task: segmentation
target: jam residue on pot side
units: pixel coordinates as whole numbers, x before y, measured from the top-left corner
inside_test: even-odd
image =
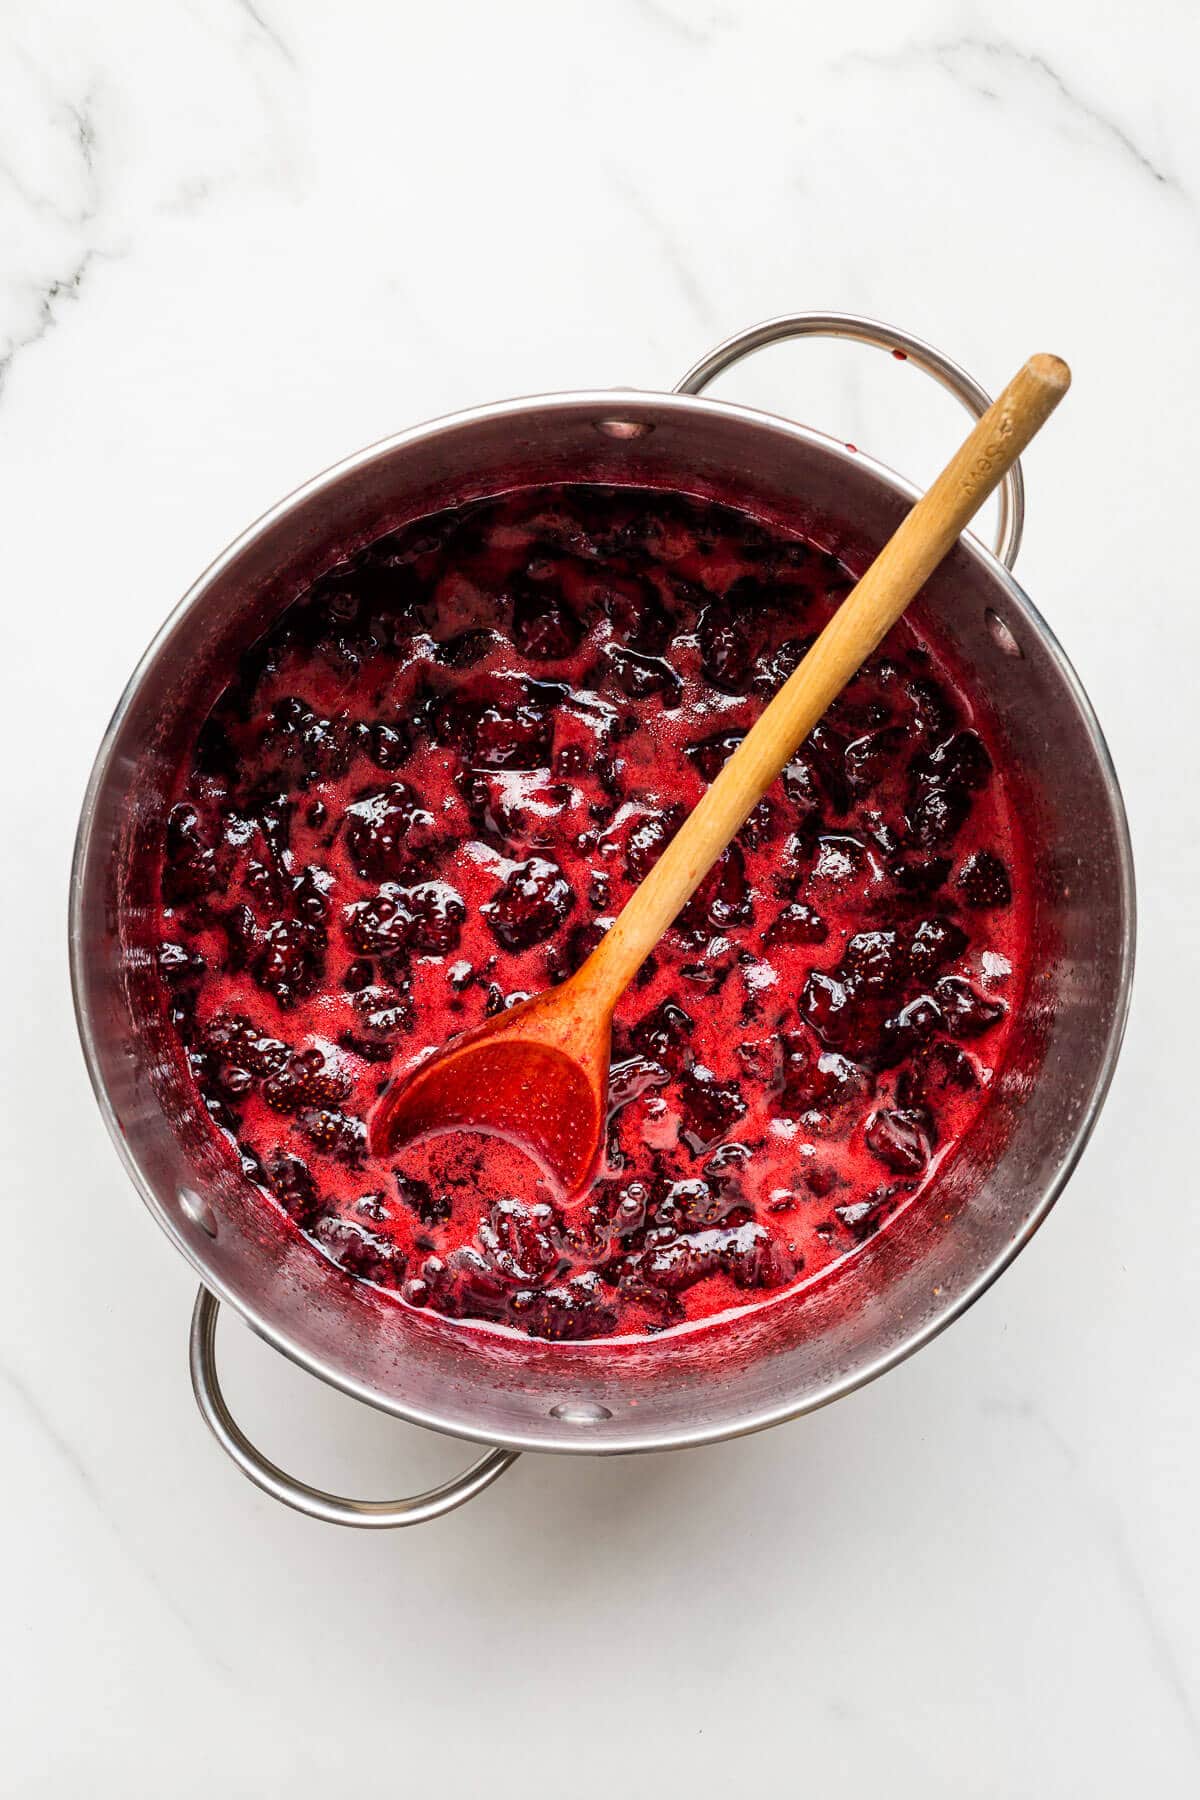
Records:
[[[421,519],[374,542],[324,574],[249,652],[199,731],[164,827],[158,960],[165,1006],[213,1128],[265,1197],[339,1267],[412,1305],[562,1340],[657,1332],[758,1303],[823,1273],[923,1193],[979,1111],[1003,1061],[1026,970],[1024,853],[988,719],[916,617],[904,620],[812,734],[635,980],[616,1012],[606,1167],[582,1214],[564,1220],[532,1164],[496,1140],[451,1136],[375,1160],[364,1124],[384,1084],[450,1035],[567,976],[584,959],[690,807],[852,584],[838,557],[729,507],[655,491],[569,486],[521,491]]]

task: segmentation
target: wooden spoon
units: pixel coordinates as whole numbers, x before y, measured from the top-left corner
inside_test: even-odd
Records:
[[[952,459],[894,533],[692,811],[591,956],[566,983],[523,1002],[452,1041],[384,1093],[369,1126],[373,1152],[386,1155],[399,1144],[454,1131],[479,1131],[504,1138],[535,1159],[568,1203],[583,1196],[597,1168],[606,1121],[612,1014],[628,983],[756,805],[835,698],[879,643],[1065,394],[1071,380],[1068,366],[1054,355],[1032,356],[981,418]]]

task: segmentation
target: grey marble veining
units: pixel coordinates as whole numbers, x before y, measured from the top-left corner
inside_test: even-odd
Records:
[[[954,39],[907,43],[892,51],[854,51],[841,60],[844,68],[858,64],[896,71],[931,63],[971,93],[997,104],[1010,104],[1021,91],[1036,104],[1049,103],[1050,108],[1061,116],[1064,126],[1083,124],[1126,156],[1155,181],[1182,194],[1178,178],[1159,166],[1114,116],[1085,99],[1043,55],[1003,40],[965,37]]]

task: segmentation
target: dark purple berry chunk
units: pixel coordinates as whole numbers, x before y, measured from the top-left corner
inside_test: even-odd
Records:
[[[514,596],[513,641],[521,654],[533,661],[551,661],[570,656],[577,647],[583,634],[582,623],[563,597],[548,584],[522,583]]]
[[[932,1148],[928,1115],[917,1110],[881,1109],[872,1114],[866,1129],[866,1143],[872,1154],[895,1173],[913,1175],[921,1173],[928,1163]]]
[[[682,697],[682,683],[674,670],[665,660],[610,645],[606,653],[617,685],[624,694],[637,699],[658,698],[664,711],[679,707]]]
[[[481,661],[503,641],[495,631],[481,628],[463,630],[438,644],[436,655],[439,662],[449,667],[460,670],[469,668]]]
[[[190,950],[185,944],[168,941],[160,943],[156,959],[158,968],[165,980],[173,985],[179,985],[197,980],[204,972],[206,966],[204,958],[198,951]]]
[[[736,615],[725,600],[715,600],[706,606],[699,623],[698,633],[703,673],[709,684],[726,693],[740,695],[748,692],[753,672],[754,648],[750,624],[744,612]]]
[[[816,841],[816,853],[813,865],[814,880],[838,886],[854,880],[862,875],[867,866],[866,852],[862,843],[849,833],[823,834]]]
[[[727,1202],[720,1192],[715,1192],[705,1179],[696,1178],[674,1182],[656,1213],[656,1218],[668,1220],[687,1231],[717,1224],[723,1220],[728,1210]]]
[[[575,897],[558,864],[542,858],[534,857],[516,865],[493,899],[483,909],[494,935],[507,950],[524,950],[547,939],[559,928],[575,903]]]
[[[614,921],[609,916],[599,916],[573,925],[566,934],[561,946],[553,944],[546,951],[548,972],[554,982],[564,980],[579,969],[596,948]]]
[[[329,909],[329,895],[334,886],[334,877],[326,871],[314,865],[307,865],[293,878],[292,885],[293,903],[296,913],[312,923],[320,923],[326,919]]]
[[[339,1041],[369,1062],[390,1062],[398,1039],[413,1029],[415,1019],[411,999],[405,991],[392,986],[373,983],[355,994],[355,1005],[359,1018],[357,1029],[347,1032]]]
[[[812,971],[807,978],[799,1004],[800,1014],[824,1042],[834,1047],[841,1045],[851,1036],[856,1026],[851,994],[844,983],[835,976],[823,971]]]
[[[214,850],[203,838],[196,809],[182,802],[172,808],[167,820],[165,856],[162,878],[163,901],[170,908],[202,897],[217,885],[218,875]]]
[[[720,1083],[711,1070],[697,1063],[679,1077],[682,1117],[680,1137],[695,1154],[701,1154],[730,1133],[733,1127],[746,1113],[746,1103],[736,1083]]]
[[[365,744],[366,752],[371,761],[383,771],[390,772],[399,767],[407,758],[411,752],[412,743],[411,732],[405,721],[397,719],[387,723],[379,721],[372,724],[366,729]]]
[[[478,1234],[479,1242],[488,1258],[504,1279],[524,1286],[547,1273],[558,1258],[551,1232],[555,1223],[553,1209],[544,1203],[529,1207],[514,1198],[497,1202],[480,1225]]]
[[[785,795],[799,814],[803,822],[819,812],[820,796],[811,764],[800,757],[795,757],[783,768],[782,779]]]
[[[653,1246],[627,1261],[622,1283],[637,1296],[648,1290],[674,1295],[719,1272],[727,1272],[738,1286],[745,1289],[781,1286],[796,1277],[797,1262],[761,1223],[748,1222],[740,1225],[714,1228],[680,1234],[664,1244]]]
[[[630,1034],[633,1045],[642,1055],[653,1059],[672,1069],[679,1068],[686,1056],[689,1042],[695,1029],[693,1019],[683,1008],[669,999],[665,999],[635,1025]]]
[[[706,923],[715,931],[724,932],[751,921],[753,910],[746,875],[744,854],[736,841],[728,845],[679,915],[678,926],[686,932],[702,929]]]
[[[316,1221],[314,1234],[331,1260],[350,1275],[389,1289],[399,1288],[404,1278],[406,1265],[404,1255],[385,1238],[374,1232],[365,1224],[328,1214]]]
[[[776,809],[770,800],[764,797],[755,806],[738,832],[736,841],[748,849],[753,850],[773,841],[777,835],[776,824]]]
[[[704,1175],[710,1187],[718,1191],[724,1201],[730,1204],[743,1198],[741,1173],[752,1158],[752,1151],[744,1143],[728,1142],[721,1145],[704,1164]]]
[[[260,987],[273,995],[281,1006],[287,1008],[314,988],[323,970],[325,938],[324,931],[312,922],[298,919],[285,919],[274,923],[263,933],[261,947],[252,967],[254,979]]]
[[[834,813],[840,816],[848,811],[853,800],[846,770],[846,755],[849,747],[846,737],[829,723],[821,722],[811,732],[805,746],[806,757],[814,771]]]
[[[593,1271],[573,1278],[564,1284],[541,1289],[523,1289],[514,1294],[510,1303],[514,1323],[525,1328],[530,1335],[556,1341],[582,1340],[606,1335],[616,1329],[617,1315],[615,1308],[607,1302],[598,1277]]]
[[[781,1110],[792,1115],[814,1109],[831,1110],[861,1098],[870,1091],[871,1079],[864,1070],[840,1053],[816,1050],[805,1033],[788,1033],[782,1038],[783,1058],[779,1092]]]
[[[974,793],[986,786],[992,773],[991,759],[979,735],[970,729],[957,733],[937,745],[928,755],[914,759],[910,769],[910,780],[917,791],[929,792],[936,788],[957,787]]]
[[[907,682],[907,690],[912,702],[917,725],[926,736],[941,740],[952,730],[957,720],[957,709],[944,688],[931,677],[918,676]]]
[[[854,934],[849,940],[843,956],[842,971],[859,989],[887,994],[895,993],[903,983],[906,973],[905,959],[898,933],[890,928]]]
[[[848,1203],[834,1208],[834,1215],[855,1242],[863,1243],[876,1232],[893,1205],[893,1189],[882,1189],[867,1199]]]
[[[202,1035],[204,1049],[214,1062],[233,1062],[243,1065],[257,1075],[271,1075],[288,1062],[290,1053],[288,1045],[272,1036],[259,1033],[250,1021],[244,1017],[219,1014],[205,1028]],[[306,1066],[323,1066],[324,1060],[320,1052],[316,1052],[316,1064],[311,1060],[314,1053],[306,1053]]]
[[[968,946],[968,936],[958,925],[942,916],[935,916],[920,922],[913,933],[908,950],[908,962],[914,977],[923,982],[931,980],[936,972],[962,954]]]
[[[320,1207],[315,1181],[309,1168],[302,1159],[279,1151],[267,1164],[266,1179],[271,1192],[292,1218],[302,1226],[310,1224]]]
[[[348,1083],[327,1062],[323,1052],[315,1047],[290,1056],[263,1079],[261,1090],[263,1100],[276,1112],[287,1114],[311,1107],[336,1106],[346,1093]]]
[[[883,778],[909,739],[904,727],[890,726],[866,734],[854,740],[848,745],[844,755],[844,769],[847,782],[852,792],[857,795],[869,793]]]
[[[687,745],[687,754],[706,783],[711,783],[745,736],[745,731],[725,731]]]
[[[927,1041],[943,1025],[943,1015],[936,1001],[929,994],[921,994],[884,1022],[881,1033],[881,1051],[885,1061],[892,1064],[909,1055],[921,1044]]]
[[[683,808],[671,805],[658,812],[645,814],[635,825],[629,835],[626,847],[626,872],[631,883],[639,883],[654,865],[681,822],[683,814]]]
[[[1007,1009],[1003,1002],[991,999],[981,994],[966,979],[947,975],[938,980],[935,989],[936,996],[945,1016],[947,1032],[954,1038],[970,1038],[982,1034],[1004,1017]]]
[[[471,753],[473,765],[485,769],[535,769],[550,766],[552,733],[550,716],[540,707],[532,704],[518,704],[511,707],[489,706],[483,710],[474,727]]]
[[[792,1253],[760,1223],[748,1222],[722,1233],[723,1241],[720,1255],[721,1265],[739,1288],[748,1289],[780,1287],[794,1280],[803,1261]]]
[[[328,1108],[308,1109],[299,1115],[299,1124],[310,1143],[321,1152],[353,1167],[359,1167],[365,1160],[367,1152],[367,1130],[362,1121],[341,1111]]]
[[[428,881],[404,890],[403,901],[411,919],[411,940],[416,949],[427,954],[442,956],[452,953],[459,946],[462,926],[467,918],[467,909],[461,896],[451,885],[443,881]]]
[[[429,1181],[407,1175],[397,1168],[393,1173],[398,1194],[401,1201],[421,1222],[427,1228],[432,1228],[443,1223],[452,1216],[452,1203],[448,1195],[442,1194],[435,1196]]]
[[[939,1039],[927,1045],[916,1053],[901,1074],[898,1085],[898,1093],[904,1107],[926,1104],[935,1104],[955,1095],[969,1094],[978,1088],[979,1080],[975,1067],[968,1055],[956,1045]]]
[[[965,789],[957,787],[939,788],[927,792],[908,812],[908,825],[912,841],[923,849],[934,849],[951,843],[965,824],[970,812],[970,797]]]
[[[810,638],[794,638],[783,641],[776,649],[760,653],[755,662],[754,684],[756,689],[766,697],[771,697],[790,677],[803,660],[814,640]]]
[[[889,865],[889,871],[898,889],[904,894],[923,899],[936,892],[944,883],[950,871],[950,859],[945,857],[916,853],[897,857]]]
[[[743,854],[739,845],[735,842],[728,846],[702,886],[709,922],[720,932],[749,922],[752,917],[752,905],[749,893]]]
[[[406,891],[396,883],[385,883],[377,893],[347,907],[344,915],[346,936],[353,948],[366,956],[394,956],[406,948],[413,934],[414,920],[407,903]],[[357,987],[367,986],[367,982],[359,980]],[[368,967],[367,980],[371,977]]]
[[[1011,884],[1006,866],[996,854],[985,849],[973,853],[966,858],[956,878],[956,889],[964,904],[974,909],[987,909],[1004,907],[1010,904],[1012,897]]]
[[[814,908],[802,903],[792,903],[785,906],[764,932],[763,941],[765,945],[810,945],[823,943],[828,938],[828,928],[824,919]]]
[[[657,591],[649,581],[637,586],[628,583],[623,589],[605,588],[600,595],[600,604],[612,625],[615,636],[629,649],[654,655],[661,654],[671,640],[673,629],[671,621],[663,609]]]
[[[352,743],[352,732],[347,716],[323,717],[301,699],[293,696],[279,700],[273,708],[272,723],[263,747],[284,770],[294,770],[301,787],[320,779],[335,777],[344,773],[349,765]]]
[[[364,879],[386,880],[397,876],[428,853],[433,841],[434,817],[405,783],[397,782],[382,790],[364,795],[347,807],[345,830],[346,842],[356,872]]]

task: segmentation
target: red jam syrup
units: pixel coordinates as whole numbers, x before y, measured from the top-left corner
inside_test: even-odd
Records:
[[[497,1140],[457,1134],[373,1158],[365,1124],[384,1089],[434,1046],[578,968],[770,695],[789,674],[853,582],[836,556],[733,509],[655,491],[569,486],[524,491],[428,517],[379,539],[323,575],[245,656],[197,736],[164,830],[159,962],[170,1019],[213,1128],[270,1205],[342,1269],[416,1306],[560,1340],[658,1332],[764,1302],[819,1276],[924,1194],[978,1113],[1003,1061],[1027,963],[1027,886],[1018,827],[986,714],[914,612],[899,625],[804,745],[635,979],[616,1011],[606,1162],[585,1207],[564,1218],[534,1164]]]

